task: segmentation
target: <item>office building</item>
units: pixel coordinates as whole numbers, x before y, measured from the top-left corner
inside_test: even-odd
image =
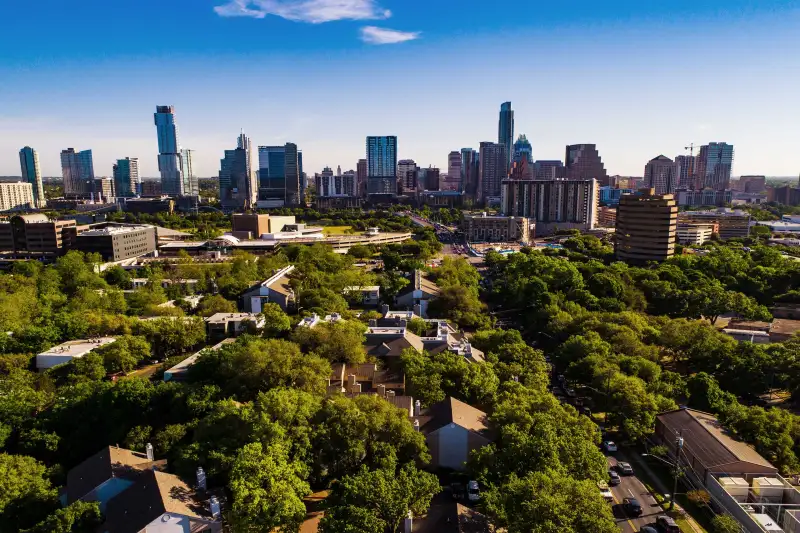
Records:
[[[615,227],[616,223],[616,216],[617,210],[615,207],[611,207],[601,206],[598,210],[598,218],[597,222],[598,226],[603,227],[607,227],[611,228]]]
[[[534,179],[541,180],[551,180],[563,178],[565,171],[563,162],[559,160],[536,160],[533,166]]]
[[[511,102],[504,102],[501,106],[499,115],[498,132],[498,143],[504,147],[504,153],[506,160],[504,177],[510,172],[513,153],[514,133],[514,112],[511,106]]]
[[[285,201],[287,206],[298,206],[304,203],[303,195],[301,189],[301,174],[300,155],[296,144],[287,142],[284,146],[285,159],[284,168],[286,183],[286,188]]]
[[[366,142],[367,166],[367,195],[396,195],[397,191],[396,171],[397,165],[397,136],[368,136]]]
[[[256,176],[256,166],[258,165],[257,154],[253,152],[251,140],[242,132],[237,140],[237,149],[245,150],[245,164],[246,166],[244,184],[245,188],[244,195],[246,204],[250,209],[254,206],[257,199],[257,192],[258,188]]]
[[[649,161],[645,167],[644,174],[644,183],[646,188],[651,189],[655,189],[656,195],[671,194],[677,189],[680,175],[680,169],[678,165],[669,158],[663,155],[660,155]]]
[[[524,217],[489,216],[484,213],[482,215],[472,216],[465,216],[462,223],[462,230],[469,242],[520,242],[526,244],[532,239],[531,221]]]
[[[461,167],[461,182],[459,190],[469,197],[474,200],[477,194],[477,189],[479,181],[480,164],[479,153],[471,148],[461,148],[461,155],[462,160]]]
[[[677,242],[682,245],[692,245],[699,246],[710,240],[712,236],[715,232],[716,224],[710,223],[678,223],[677,228]]]
[[[51,221],[45,214],[16,215],[7,222],[0,222],[0,251],[12,252],[15,258],[53,259],[61,255],[71,248],[77,235],[77,226],[74,220],[57,220]]]
[[[751,215],[746,211],[738,210],[734,210],[727,208],[720,208],[715,210],[693,211],[687,211],[681,212],[678,216],[678,222],[682,224],[687,223],[707,223],[716,225],[721,239],[742,238],[748,237],[751,223]]]
[[[93,193],[94,180],[93,159],[91,150],[87,150],[76,152],[74,148],[69,148],[62,151],[60,155],[64,190],[65,197],[72,198],[88,197]]]
[[[356,171],[358,187],[358,194],[361,198],[366,197],[367,191],[367,159],[359,159],[357,162]]]
[[[522,159],[513,162],[509,178],[515,180],[534,180],[534,173],[533,164],[529,163],[527,159],[523,157]]]
[[[189,196],[199,196],[199,186],[197,178],[193,171],[193,166],[192,162],[193,156],[193,150],[187,149],[181,149],[180,152],[182,186],[182,195]]]
[[[285,205],[286,193],[285,160],[285,146],[258,146],[258,203],[259,207],[281,207]]]
[[[634,194],[637,192],[632,189],[624,189],[612,188],[611,186],[599,187],[599,201],[601,205],[610,206],[615,206],[619,204],[619,200],[623,194]]]
[[[566,146],[565,166],[566,170],[566,177],[573,180],[580,179],[596,179],[600,185],[608,185],[608,177],[601,158],[595,144],[579,144]]]
[[[451,151],[448,155],[448,166],[447,179],[445,182],[446,186],[442,188],[445,190],[460,190],[461,177],[462,173],[462,156],[460,151]]]
[[[160,213],[174,213],[175,201],[166,195],[165,197],[135,198],[126,198],[122,204],[122,208],[124,212],[153,214]]]
[[[114,179],[107,177],[98,177],[100,178],[95,178],[93,188],[94,192],[93,196],[96,203],[111,203],[111,199],[115,196]]]
[[[321,173],[315,175],[315,184],[318,198],[344,198],[355,197],[357,192],[356,175],[355,171],[341,172],[341,167],[338,167],[335,174],[329,167],[325,167]]]
[[[435,167],[428,167],[430,168],[420,170],[421,175],[420,179],[424,185],[424,189],[428,191],[437,191],[441,190],[441,181],[440,170]]]
[[[697,164],[697,156],[692,156],[680,155],[675,157],[675,163],[677,164],[679,171],[678,187],[687,189],[694,188],[697,182],[696,178]]]
[[[138,159],[129,157],[124,159],[118,159],[116,164],[113,167],[113,176],[115,192],[116,197],[123,198],[129,198],[137,196],[141,194],[141,187],[138,168]]]
[[[697,176],[698,184],[695,189],[709,188],[715,190],[725,190],[730,188],[730,183],[734,153],[734,147],[724,142],[713,142],[706,145],[701,146],[697,161]]]
[[[653,189],[643,190],[637,195],[626,195],[621,198],[617,212],[615,238],[615,251],[617,259],[632,263],[641,264],[651,261],[662,261],[674,256],[678,218],[678,207],[672,194],[657,195]]]
[[[157,106],[154,116],[154,123],[156,127],[158,142],[158,167],[161,177],[162,193],[175,196],[184,194],[183,179],[181,173],[181,157],[178,133],[173,106]]]
[[[501,183],[503,179],[507,177],[508,160],[505,145],[488,142],[480,142],[480,166],[478,190],[478,195],[477,202],[485,204],[491,202],[495,198],[499,198],[501,194]]]
[[[512,162],[518,162],[524,159],[532,168],[534,162],[532,156],[532,146],[525,134],[520,134],[513,146],[513,157]]]
[[[549,235],[557,230],[568,229],[577,229],[584,231],[594,229],[597,223],[598,195],[597,180],[515,180],[507,179],[502,182],[501,212],[504,216],[527,217],[536,224],[537,235]]]
[[[33,199],[32,207],[37,208],[44,208],[46,204],[46,199],[44,193],[38,154],[35,150],[28,146],[26,146],[19,151],[22,181],[31,184]]]
[[[220,200],[224,211],[228,211],[249,209],[253,205],[249,202],[248,187],[249,174],[247,164],[247,150],[243,148],[237,148],[233,150],[225,150],[225,156],[220,162],[219,182]]]
[[[758,176],[754,175],[749,175],[747,176],[741,176],[737,183],[737,190],[748,193],[761,193],[766,191],[766,177],[762,175]]]
[[[677,202],[680,207],[703,206],[714,206],[723,207],[731,204],[733,199],[733,190],[722,190],[704,189],[702,190],[679,190],[677,193]]]
[[[397,164],[397,174],[398,192],[407,194],[412,193],[417,189],[417,177],[418,169],[414,160],[410,159],[399,160]]]
[[[156,251],[156,239],[155,226],[108,226],[106,227],[87,230],[79,233],[75,241],[75,248],[85,253],[98,253],[106,262],[114,262],[145,255]]]
[[[162,195],[161,186],[161,180],[142,180],[140,185],[141,189],[141,196],[146,197],[159,197]]]
[[[33,184],[26,182],[0,182],[0,211],[27,210],[35,209],[36,208],[33,192]]]

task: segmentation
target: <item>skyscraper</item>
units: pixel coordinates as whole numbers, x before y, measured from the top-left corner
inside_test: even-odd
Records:
[[[506,145],[488,142],[480,142],[480,167],[477,202],[482,203],[487,203],[491,199],[500,197],[501,193],[501,183],[503,179],[507,177],[507,169],[508,159],[506,155]]]
[[[563,178],[565,173],[563,162],[559,160],[538,160],[533,164],[534,179],[541,180],[551,180],[561,178]]]
[[[64,191],[65,196],[74,198],[79,197],[85,197],[91,195],[94,190],[94,176],[92,150],[87,150],[76,152],[73,148],[69,148],[61,152],[61,162]]]
[[[532,151],[532,146],[525,134],[520,134],[513,146],[513,156],[512,163],[521,161],[522,159],[526,159],[528,163],[532,166],[533,162]]]
[[[356,173],[358,196],[362,197],[366,197],[367,173],[367,159],[359,159],[357,163]]]
[[[511,107],[511,102],[504,102],[501,106],[499,115],[498,136],[498,143],[504,146],[505,150],[506,163],[505,168],[506,176],[510,170],[513,153],[514,131],[514,112]]]
[[[438,191],[441,189],[440,170],[435,167],[430,167],[425,170],[425,175],[424,184],[425,190],[432,191]]]
[[[417,173],[418,169],[414,160],[410,159],[399,160],[397,167],[397,177],[399,192],[406,193],[413,193],[417,187]]]
[[[460,151],[451,151],[448,155],[448,173],[446,185],[443,189],[447,190],[460,190],[462,170],[462,157]]]
[[[253,152],[251,140],[242,132],[237,140],[237,148],[245,150],[246,154],[245,160],[246,162],[246,170],[245,189],[244,193],[248,207],[254,207],[257,199],[257,193],[258,187],[256,177],[257,154]]]
[[[367,193],[371,195],[396,195],[397,191],[396,178],[397,156],[397,136],[368,136],[366,140],[367,170]]]
[[[697,172],[698,188],[710,188],[716,190],[725,190],[730,188],[730,182],[734,153],[734,147],[724,142],[713,142],[706,145],[701,146],[697,162]]]
[[[234,150],[225,150],[225,156],[220,162],[219,184],[221,204],[224,210],[229,211],[243,210],[252,207],[248,195],[248,182],[249,178],[246,149],[238,147]]]
[[[654,189],[656,194],[660,195],[673,193],[677,187],[679,179],[680,170],[677,164],[667,157],[663,155],[659,156],[649,161],[645,167],[644,174],[644,179],[645,187]]]
[[[158,145],[158,167],[161,175],[162,193],[175,196],[184,194],[183,180],[181,174],[181,156],[178,135],[173,106],[157,106],[154,116],[154,122],[157,129]]]
[[[140,181],[138,167],[138,159],[128,157],[124,159],[118,159],[116,164],[113,167],[113,176],[115,195],[121,198],[127,198],[134,197],[141,193]]]
[[[286,188],[285,201],[287,206],[297,206],[301,204],[302,198],[300,183],[301,176],[300,173],[300,158],[296,144],[292,143],[285,143],[285,168]]]
[[[608,177],[601,158],[595,144],[579,144],[577,145],[570,145],[566,147],[565,165],[566,169],[566,176],[571,179],[596,179],[603,186],[608,185]]]
[[[675,157],[675,162],[678,166],[679,172],[678,186],[681,188],[693,188],[696,184],[697,156],[692,156],[680,155]]]
[[[536,222],[536,234],[541,235],[548,235],[559,229],[572,229],[589,230],[594,228],[597,222],[597,212],[599,200],[597,181],[593,179],[581,180],[564,179],[542,180],[525,180],[507,179],[502,181],[501,211],[504,215],[530,218]]]
[[[28,146],[21,149],[19,153],[22,179],[26,182],[31,184],[33,195],[33,207],[38,208],[44,208],[46,203],[40,169],[38,154],[35,150]]]
[[[651,261],[663,261],[674,255],[677,229],[678,207],[673,195],[656,195],[651,188],[646,194],[634,195],[622,195],[617,212],[615,238],[615,250],[617,259],[636,264],[641,264]]]
[[[461,174],[460,191],[474,200],[477,190],[477,186],[479,179],[479,159],[478,154],[473,148],[461,148],[461,155],[462,160],[461,167]]]
[[[261,202],[269,202],[264,206],[273,207],[285,206],[286,196],[285,155],[285,146],[258,146],[258,153],[259,166],[258,175],[258,200]]]
[[[183,190],[183,194],[189,196],[199,196],[199,186],[197,178],[193,172],[192,157],[193,159],[193,150],[187,149],[180,149],[181,167],[181,173]]]

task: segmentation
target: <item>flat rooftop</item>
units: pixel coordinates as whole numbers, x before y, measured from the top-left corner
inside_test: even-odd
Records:
[[[37,355],[54,355],[66,357],[79,357],[95,349],[116,341],[116,337],[102,337],[97,339],[75,340],[66,342],[53,347]]]
[[[111,226],[103,228],[86,230],[80,233],[78,237],[85,236],[101,236],[118,235],[152,229],[152,226],[140,225],[142,226],[127,226],[123,227],[117,226]]]
[[[207,323],[225,323],[231,321],[236,321],[251,320],[258,321],[258,314],[252,313],[217,313],[205,319]]]

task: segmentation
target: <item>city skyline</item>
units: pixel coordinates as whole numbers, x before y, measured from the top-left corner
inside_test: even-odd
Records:
[[[139,157],[142,177],[158,177],[151,112],[154,105],[168,103],[178,110],[182,145],[192,147],[194,174],[213,177],[232,135],[244,128],[257,145],[283,145],[289,141],[303,147],[307,174],[312,175],[326,166],[352,168],[363,155],[363,138],[368,135],[397,135],[401,146],[397,156],[445,169],[449,152],[497,140],[497,111],[501,102],[512,101],[516,133],[525,133],[533,147],[533,160],[561,158],[565,144],[596,143],[610,174],[637,175],[654,154],[680,155],[684,146],[723,140],[737,147],[734,175],[794,176],[800,171],[793,158],[793,117],[800,115],[800,103],[789,94],[798,81],[800,58],[790,53],[800,22],[800,12],[781,1],[675,1],[656,6],[617,0],[608,5],[515,5],[513,18],[503,5],[445,0],[434,10],[398,0],[347,2],[369,8],[345,13],[328,10],[326,17],[296,9],[271,13],[264,5],[295,6],[306,2],[253,2],[256,13],[234,12],[237,4],[220,0],[190,6],[158,5],[147,0],[135,9],[50,6],[50,16],[38,20],[25,15],[23,5],[4,6],[7,16],[19,22],[0,37],[0,46],[9,52],[0,59],[0,100],[7,104],[0,112],[0,175],[18,175],[17,153],[26,144],[38,150],[43,176],[59,176],[58,153],[67,146],[92,148],[97,176],[110,176],[114,162],[121,157]],[[135,38],[124,32],[108,37],[101,57],[92,38],[95,26],[111,23],[124,13],[143,33]],[[406,83],[409,75],[436,80],[465,59],[472,67],[462,74],[457,90]],[[242,74],[267,92],[253,90],[247,107],[230,107],[231,79]],[[365,27],[415,34],[415,39],[387,43],[379,47],[361,39]],[[14,45],[33,33],[44,37],[22,48]],[[705,51],[725,50],[711,63],[703,60]],[[373,43],[381,32],[369,30]],[[519,50],[527,56],[520,69]]]

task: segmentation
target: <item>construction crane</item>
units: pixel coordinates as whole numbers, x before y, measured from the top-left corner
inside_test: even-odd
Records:
[[[689,167],[687,174],[687,180],[691,180],[694,182],[695,178],[695,172],[694,165],[695,161],[694,156],[694,151],[695,147],[694,143],[690,143],[689,145],[684,148],[690,152]],[[695,183],[692,183],[692,188],[696,187]]]

